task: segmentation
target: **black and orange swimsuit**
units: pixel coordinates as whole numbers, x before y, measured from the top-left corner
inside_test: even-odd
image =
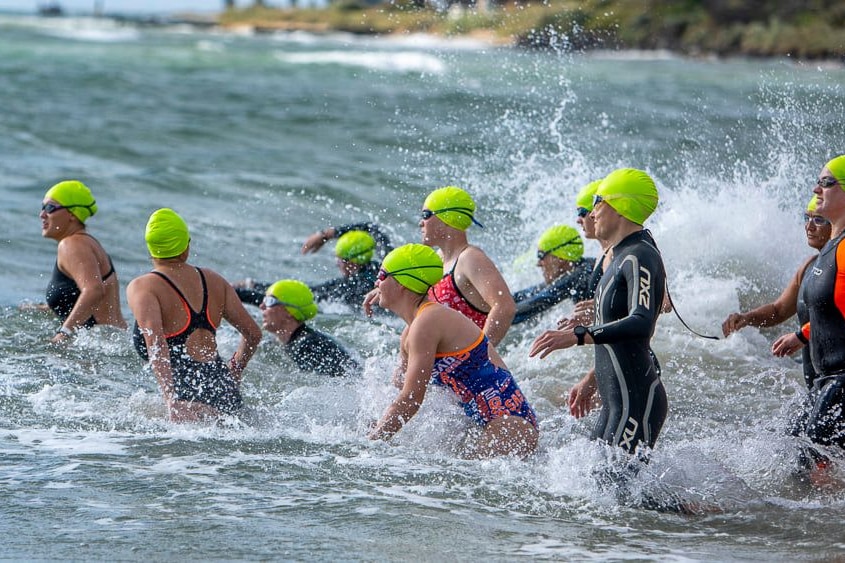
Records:
[[[185,345],[191,334],[198,329],[204,329],[216,335],[216,327],[209,317],[208,308],[208,293],[205,276],[200,268],[196,268],[201,280],[203,292],[202,306],[198,312],[193,310],[182,292],[167,276],[157,271],[151,272],[164,280],[178,294],[187,315],[186,322],[177,332],[165,335],[169,350],[174,383],[174,389],[177,399],[187,401],[200,401],[227,413],[237,410],[243,404],[238,385],[228,368],[217,354],[211,362],[200,362],[192,358],[187,352]],[[145,340],[136,321],[133,331],[133,342],[138,353],[145,361],[150,360]]]

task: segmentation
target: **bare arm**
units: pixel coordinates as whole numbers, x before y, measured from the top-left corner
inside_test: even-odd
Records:
[[[408,331],[406,341],[408,353],[404,383],[397,397],[387,409],[369,436],[370,439],[379,439],[388,440],[397,432],[418,412],[424,398],[434,362],[439,336],[433,330],[420,330]]]
[[[96,254],[91,247],[90,237],[84,236],[74,236],[62,240],[58,247],[58,256],[57,261],[60,269],[69,277],[74,280],[80,291],[80,295],[63,326],[71,330],[82,327],[92,315],[97,305],[102,302],[106,295],[105,285],[100,274],[100,265]]]
[[[745,313],[733,313],[726,318],[722,325],[723,334],[727,336],[747,326],[760,327],[768,327],[780,324],[796,314],[798,295],[802,278],[808,265],[816,257],[811,257],[803,263],[781,294],[774,302],[768,303]]]
[[[504,337],[510,327],[516,311],[516,305],[506,282],[493,262],[481,251],[471,246],[469,253],[465,252],[465,258],[459,262],[456,271],[456,275],[468,280],[475,292],[489,305],[490,309],[483,329],[492,345],[497,346]]]
[[[242,372],[254,354],[261,340],[262,333],[260,328],[252,317],[245,309],[234,288],[221,279],[222,284],[226,291],[225,298],[223,316],[241,335],[239,346],[229,362],[229,367],[237,383],[240,384]]]

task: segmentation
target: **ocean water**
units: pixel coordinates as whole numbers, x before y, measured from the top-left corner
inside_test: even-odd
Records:
[[[537,236],[553,222],[574,223],[574,195],[581,186],[622,165],[647,169],[658,182],[662,204],[648,223],[664,255],[674,302],[685,320],[700,333],[717,334],[726,314],[773,300],[808,254],[800,216],[820,167],[841,149],[845,70],[837,65],[791,61],[689,60],[662,53],[529,52],[419,37],[373,39],[349,36],[227,34],[186,28],[140,28],[99,20],[0,16],[0,179],[2,183],[0,270],[0,558],[25,559],[503,560],[524,557],[563,560],[805,560],[844,557],[845,486],[823,491],[798,484],[790,475],[799,444],[782,430],[804,391],[799,363],[770,356],[770,342],[796,322],[713,341],[696,338],[672,314],[662,317],[652,344],[662,364],[671,410],[651,461],[636,478],[633,493],[677,496],[700,509],[693,515],[648,510],[623,502],[599,487],[593,475],[607,465],[608,450],[588,439],[595,417],[575,421],[565,409],[565,394],[591,364],[590,349],[559,351],[545,360],[527,358],[531,341],[572,308],[565,302],[535,322],[513,328],[499,349],[541,417],[541,450],[530,460],[465,461],[453,452],[468,424],[448,395],[431,389],[420,413],[390,444],[366,441],[365,430],[394,396],[390,383],[401,323],[392,318],[369,320],[340,306],[326,306],[314,323],[354,349],[367,368],[359,381],[334,381],[297,372],[268,336],[245,374],[246,412],[215,425],[177,425],[166,422],[160,393],[122,331],[94,328],[60,351],[46,343],[59,325],[51,316],[20,308],[40,301],[55,259],[55,242],[40,238],[39,203],[46,189],[60,179],[80,178],[94,190],[101,211],[87,225],[112,256],[122,285],[150,268],[142,234],[149,212],[166,205],[183,214],[192,229],[192,263],[213,268],[229,279],[294,277],[312,283],[336,274],[331,249],[303,257],[298,248],[308,234],[327,225],[375,219],[397,243],[419,241],[417,218],[424,197],[433,188],[457,183],[475,195],[483,228],[469,234],[497,262],[513,290],[540,280],[532,255]],[[237,346],[235,332],[225,324],[218,336],[224,354]]]

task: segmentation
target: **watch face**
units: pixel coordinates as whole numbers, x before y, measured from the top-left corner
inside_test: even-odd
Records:
[[[587,330],[586,327],[582,326],[579,325],[574,328],[574,334],[577,336],[582,336],[586,335]]]

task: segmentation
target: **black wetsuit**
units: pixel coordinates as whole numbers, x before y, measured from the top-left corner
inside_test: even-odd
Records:
[[[596,345],[596,375],[598,390],[602,400],[602,408],[592,438],[604,440],[631,453],[641,444],[652,447],[657,439],[668,410],[666,395],[649,346],[661,308],[665,290],[665,273],[661,257],[649,233],[644,230],[629,235],[613,248],[614,256],[600,281],[596,296],[596,324],[588,329]]]
[[[286,345],[285,349],[300,370],[330,376],[344,376],[360,374],[360,367],[357,363],[340,344],[330,337],[303,324],[295,331]]]
[[[809,393],[797,415],[790,419],[788,429],[790,434],[796,436],[805,434],[809,416],[815,402],[814,384],[816,376],[812,363],[809,346],[803,346],[802,351],[802,364],[804,377]],[[805,285],[809,277],[807,274],[811,269],[816,261],[809,262],[803,273],[796,303],[799,328],[809,321],[809,310],[804,300]]]
[[[372,261],[362,266],[357,273],[351,276],[335,278],[316,285],[309,285],[316,301],[339,301],[360,310],[364,298],[374,287],[380,265],[379,261]],[[376,242],[376,251],[381,258],[393,249],[389,240],[379,226],[373,223],[358,223],[334,227],[337,237],[354,230],[366,231],[371,234]],[[243,303],[259,306],[267,290],[271,283],[255,282],[252,288],[236,288],[236,292]]]
[[[79,288],[75,281],[60,270],[56,261],[51,279],[46,290],[46,301],[51,310],[64,322],[69,316],[81,293]],[[101,278],[104,282],[116,273],[111,259],[109,255],[109,271]],[[90,328],[96,325],[96,321],[92,315],[90,318],[86,320],[83,327]]]
[[[596,262],[594,258],[582,258],[574,264],[570,271],[558,277],[548,284],[543,283],[515,292],[512,297],[516,303],[516,314],[511,324],[518,324],[528,320],[547,310],[566,299],[576,302],[591,298],[594,292],[590,285],[591,276]]]
[[[203,291],[203,301],[199,313],[193,310],[182,292],[168,277],[157,271],[151,272],[167,282],[179,296],[189,316],[189,320],[183,328],[178,332],[165,336],[169,348],[170,360],[176,398],[183,401],[198,401],[209,405],[225,413],[234,412],[243,405],[238,383],[218,354],[211,362],[198,362],[188,354],[185,346],[189,337],[195,330],[202,329],[216,335],[216,328],[208,317],[208,294],[205,277],[200,268],[195,268],[200,275]],[[144,361],[148,361],[149,357],[146,343],[136,321],[133,331],[133,342],[138,353]]]
[[[816,375],[813,384],[814,403],[807,424],[807,436],[815,443],[845,447],[845,314],[835,303],[835,295],[844,289],[837,286],[837,278],[843,274],[838,271],[837,259],[838,249],[845,239],[845,232],[830,241],[823,247],[816,261],[805,274],[806,282],[802,282],[802,297],[808,309],[811,328],[809,343],[811,360]]]

